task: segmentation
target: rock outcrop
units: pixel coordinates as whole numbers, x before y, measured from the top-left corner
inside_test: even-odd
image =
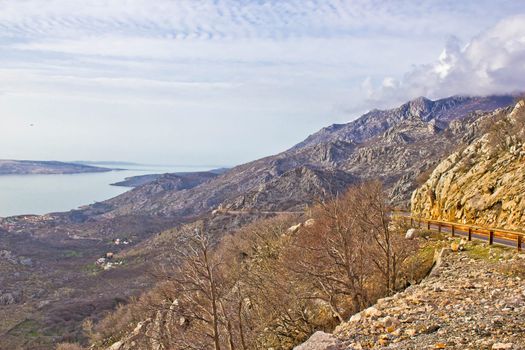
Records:
[[[519,118],[525,116],[525,103],[521,100],[513,110],[493,127],[490,132],[476,139],[465,148],[452,154],[438,165],[425,183],[413,193],[411,203],[413,214],[428,217],[458,222],[478,224],[491,227],[495,227],[521,229],[525,223],[525,146],[522,139],[518,135],[524,125],[519,123]],[[505,125],[510,132],[504,130]]]
[[[348,321],[338,326],[332,335],[325,335],[321,338],[332,342],[326,347],[314,337],[304,344],[304,349],[326,350],[331,349],[344,349],[351,350],[375,348],[402,349],[525,349],[525,284],[521,270],[525,265],[525,255],[519,255],[506,249],[490,249],[478,243],[469,243],[466,251],[456,253],[450,252],[444,256],[441,265],[434,269],[433,273],[418,285],[411,286],[404,291],[389,297],[378,300],[375,305],[355,315]],[[335,343],[337,347],[329,347]]]

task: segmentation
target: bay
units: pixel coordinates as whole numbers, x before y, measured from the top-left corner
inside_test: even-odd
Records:
[[[125,166],[126,170],[117,170],[101,173],[92,173],[48,175],[0,175],[0,217],[5,217],[26,214],[36,214],[40,215],[53,212],[67,211],[85,205],[111,198],[130,190],[132,188],[110,185],[113,183],[121,181],[128,177],[149,174],[159,174],[171,172],[204,171],[212,169],[208,167],[166,166],[142,165],[123,165],[114,164],[117,169]],[[99,165],[105,167],[114,167],[106,163]]]

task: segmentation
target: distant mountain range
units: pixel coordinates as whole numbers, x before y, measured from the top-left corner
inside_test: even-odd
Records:
[[[36,174],[72,174],[79,173],[102,172],[112,171],[112,169],[102,167],[86,165],[74,163],[68,163],[56,161],[43,161],[21,160],[0,160],[0,175],[13,175]]]

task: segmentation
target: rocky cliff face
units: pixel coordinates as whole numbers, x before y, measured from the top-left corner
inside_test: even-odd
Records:
[[[522,228],[525,221],[525,150],[521,134],[523,130],[523,120],[525,113],[525,102],[521,101],[499,121],[493,120],[486,121],[493,124],[489,132],[475,139],[465,148],[452,154],[437,166],[426,183],[413,193],[411,202],[412,210],[415,215],[460,222],[481,224],[487,226],[509,228]]]

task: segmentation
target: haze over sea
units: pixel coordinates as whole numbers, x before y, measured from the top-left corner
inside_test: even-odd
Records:
[[[211,167],[148,165],[128,165],[103,163],[90,165],[114,168],[123,168],[127,170],[117,170],[101,173],[64,174],[56,175],[0,175],[0,217],[28,214],[44,214],[52,212],[67,211],[81,206],[108,199],[130,190],[130,187],[114,186],[110,184],[123,180],[127,177],[149,174],[159,174],[171,172],[203,171],[211,169]]]

